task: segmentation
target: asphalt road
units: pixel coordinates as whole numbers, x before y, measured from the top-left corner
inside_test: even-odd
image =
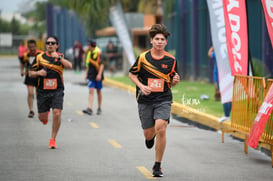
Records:
[[[19,72],[19,63],[16,57],[0,57],[0,98],[1,102],[0,117],[0,181],[85,181],[89,180],[98,181],[129,181],[134,180],[139,181],[151,179],[151,170],[154,160],[154,149],[146,150],[144,143],[144,139],[137,112],[137,105],[134,97],[131,93],[111,87],[103,87],[103,97],[102,116],[94,115],[90,116],[82,114],[81,110],[87,107],[88,89],[84,86],[84,73],[76,74],[72,71],[66,70],[64,75],[65,89],[64,109],[62,113],[62,124],[56,141],[58,148],[53,150],[48,148],[48,142],[50,137],[52,120],[51,113],[48,125],[43,126],[39,121],[36,113],[34,118],[27,118],[28,111],[26,99],[27,91]],[[225,134],[225,143],[221,144],[221,135],[216,132],[204,130],[172,119],[167,131],[167,145],[162,165],[164,176],[158,180],[182,181],[252,181],[256,180],[267,181],[273,181],[273,169],[271,165],[271,158],[260,151],[249,149],[249,154],[245,155],[243,151],[243,143]],[[36,100],[34,100],[35,109],[36,111]],[[98,107],[94,101],[94,108]]]

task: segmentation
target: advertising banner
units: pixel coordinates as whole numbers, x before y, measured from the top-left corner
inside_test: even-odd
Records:
[[[219,84],[221,96],[221,102],[224,103],[231,102],[232,100],[233,81],[234,77],[232,76],[230,67],[229,62],[227,49],[225,24],[223,8],[223,4],[222,0],[207,0],[207,5],[208,5],[210,21],[211,33],[212,41],[215,53],[218,71],[219,80]]]
[[[247,141],[247,143],[250,147],[255,148],[257,147],[259,140],[261,136],[266,125],[268,119],[272,111],[273,107],[273,84],[272,84],[262,104],[259,109],[259,111],[255,119],[252,127],[249,134]]]
[[[246,7],[245,0],[223,0],[223,6],[225,21],[226,30],[227,46],[231,71],[233,75],[237,74],[242,75],[247,75],[248,73],[248,35],[247,26]]]

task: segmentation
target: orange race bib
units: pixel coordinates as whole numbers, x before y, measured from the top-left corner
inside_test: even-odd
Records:
[[[164,79],[158,79],[148,78],[148,87],[150,87],[153,93],[154,92],[163,92],[164,90]]]
[[[55,90],[57,87],[57,79],[44,79],[44,90]]]

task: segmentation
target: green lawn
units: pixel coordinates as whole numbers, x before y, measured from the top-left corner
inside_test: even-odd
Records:
[[[201,82],[200,82],[181,81],[179,84],[172,88],[173,95],[174,101],[191,107],[196,109],[202,112],[214,115],[215,116],[221,117],[223,114],[223,108],[221,102],[218,102],[214,101],[214,91],[215,93],[214,85],[212,84]],[[127,76],[119,76],[117,77],[109,77],[110,79],[134,86],[134,85],[131,81]],[[210,98],[206,100],[201,100],[200,96],[202,95],[206,95]]]

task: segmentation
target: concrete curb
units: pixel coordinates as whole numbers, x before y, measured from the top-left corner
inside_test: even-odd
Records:
[[[171,112],[177,116],[185,118],[197,123],[204,125],[217,131],[226,130],[232,130],[230,121],[225,121],[221,123],[217,121],[219,118],[215,116],[201,112],[188,106],[175,102],[173,102]],[[104,85],[121,89],[131,93],[135,93],[135,87],[121,83],[117,81],[112,80],[108,78],[104,78]],[[238,132],[234,132],[230,134],[237,138],[242,140],[245,139],[245,135]],[[266,144],[259,144],[259,146],[264,148],[268,150],[270,150],[270,146]],[[221,139],[221,137],[218,138]]]

